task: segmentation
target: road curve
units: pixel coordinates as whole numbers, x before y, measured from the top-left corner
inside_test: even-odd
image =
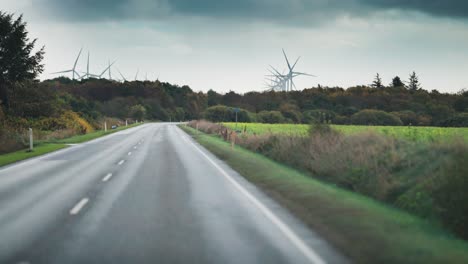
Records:
[[[86,143],[0,169],[0,263],[226,263],[346,263],[345,259],[315,234],[280,206],[194,141],[174,124],[157,123],[144,125],[126,130]]]

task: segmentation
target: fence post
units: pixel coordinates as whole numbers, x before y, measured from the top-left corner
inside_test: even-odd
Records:
[[[33,150],[33,132],[32,128],[29,128],[29,151],[32,152]]]

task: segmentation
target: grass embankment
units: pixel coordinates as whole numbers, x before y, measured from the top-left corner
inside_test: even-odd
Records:
[[[31,152],[28,150],[21,150],[14,152],[0,155],[0,166],[8,165],[9,164],[34,157],[42,155],[65,148],[69,144],[76,144],[85,142],[120,131],[133,127],[140,125],[141,124],[133,124],[126,127],[120,127],[116,129],[105,131],[101,130],[82,135],[75,136],[68,138],[59,140],[45,141],[40,141],[34,146],[34,150]]]
[[[455,238],[437,226],[424,220],[361,195],[323,183],[295,170],[277,163],[259,154],[237,147],[232,151],[229,144],[216,137],[199,132],[190,127],[181,127],[194,137],[198,142],[227,163],[250,181],[258,186],[292,212],[356,263],[468,263],[468,243]]]
[[[46,144],[41,144],[37,146],[35,146],[34,151],[31,152],[27,150],[22,150],[6,154],[0,155],[0,166],[8,165],[9,164],[19,161],[38,156],[61,149],[67,147],[67,145],[65,144],[50,144],[44,143]]]

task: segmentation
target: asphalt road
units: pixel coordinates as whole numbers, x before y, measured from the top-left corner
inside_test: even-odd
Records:
[[[344,259],[327,244],[299,221],[226,165],[196,143],[174,124],[146,124],[76,146],[0,169],[0,263],[226,263],[345,263]]]

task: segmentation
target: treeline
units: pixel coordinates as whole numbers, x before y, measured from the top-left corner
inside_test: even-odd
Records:
[[[243,122],[288,123],[310,123],[316,121],[337,124],[382,125],[446,126],[468,126],[468,91],[462,91],[456,94],[441,93],[435,90],[430,92],[422,89],[411,90],[403,86],[397,87],[386,87],[359,86],[346,89],[338,87],[319,87],[290,92],[250,92],[242,95],[232,92],[222,95],[210,90],[207,94],[208,108],[205,112],[205,118],[216,122],[220,121],[235,120],[232,107],[239,107],[238,119]]]
[[[189,86],[178,86],[163,82],[137,81],[123,83],[101,79],[93,79],[74,81],[67,78],[58,78],[41,82],[33,81],[19,82],[9,88],[9,105],[3,107],[5,114],[3,118],[15,120],[23,119],[27,120],[53,118],[69,110],[77,113],[90,122],[106,117],[113,117],[121,119],[145,119],[165,121],[180,121],[204,118],[215,122],[228,121],[235,121],[237,108],[237,119],[241,122],[288,123],[310,123],[314,122],[340,124],[381,125],[446,126],[468,126],[468,91],[462,91],[456,94],[440,93],[435,90],[430,92],[422,89],[412,91],[402,87],[386,87],[378,88],[361,86],[345,89],[336,87],[332,88],[320,87],[290,92],[250,92],[242,95],[232,91],[222,95],[211,90],[206,93],[194,92]],[[41,129],[51,130],[55,129],[52,125]]]

